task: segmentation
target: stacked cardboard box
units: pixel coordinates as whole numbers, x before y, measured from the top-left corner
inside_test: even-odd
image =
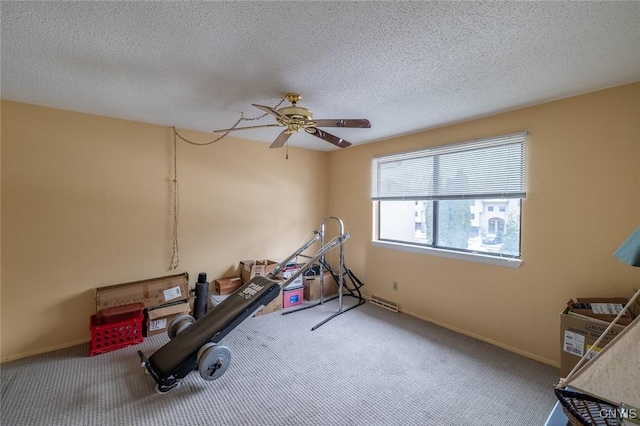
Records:
[[[561,362],[560,373],[561,377],[566,377],[585,354],[592,349],[588,357],[590,359],[609,343],[633,320],[632,315],[627,312],[621,318],[604,337],[598,347],[594,347],[595,343],[629,300],[622,298],[598,298],[584,299],[580,298],[575,301],[571,300],[567,303],[567,307],[560,314],[561,326]]]
[[[283,309],[283,298],[281,294],[280,294],[271,302],[265,306],[257,312],[256,312],[254,316],[258,316],[267,314],[275,312],[279,310]]]
[[[240,271],[242,282],[245,283],[256,276],[265,276],[272,272],[277,267],[279,263],[272,260],[267,259],[265,260],[246,260],[240,261]],[[261,308],[255,315],[256,316],[268,314],[283,309],[283,300],[282,293],[267,305]],[[282,281],[274,278],[274,280],[280,282],[282,285]]]
[[[145,331],[147,337],[148,336],[165,333],[167,332],[169,324],[176,318],[181,315],[188,315],[191,311],[190,305],[188,301],[184,301],[147,310],[147,315]]]
[[[241,277],[230,276],[232,277],[226,277],[220,278],[215,280],[215,288],[216,294],[221,295],[227,295],[232,293],[236,290],[242,285],[242,281]]]
[[[320,298],[320,277],[313,275],[306,275],[303,280],[304,292],[304,300],[314,300]],[[323,297],[334,295],[338,293],[338,287],[330,273],[326,270],[323,275]]]
[[[254,316],[258,316],[267,314],[283,309],[283,296],[281,292],[277,297],[275,297],[272,301],[257,312]],[[280,285],[282,285],[282,280],[275,279]]]
[[[189,297],[190,298],[188,277],[187,273],[173,275],[109,286],[100,287],[95,290],[96,308],[97,313],[107,308],[116,307],[133,303],[142,303],[145,309],[146,325],[144,335],[158,334],[164,331],[172,319],[177,315],[190,312]]]

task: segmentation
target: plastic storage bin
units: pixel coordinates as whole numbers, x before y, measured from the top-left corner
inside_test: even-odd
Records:
[[[97,319],[97,315],[92,315],[90,321],[90,328],[92,337],[90,347],[90,356],[112,351],[118,349],[143,342],[144,339],[142,331],[143,316],[142,311],[130,314],[130,317],[114,322],[100,324]]]
[[[283,291],[283,307],[286,308],[303,304],[303,288],[296,288],[294,289],[287,289]]]
[[[140,301],[139,303],[135,303],[102,309],[97,313],[96,324],[105,324],[125,321],[135,316],[142,314],[144,309],[144,304]]]

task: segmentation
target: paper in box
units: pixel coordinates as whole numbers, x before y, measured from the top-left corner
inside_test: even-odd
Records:
[[[282,280],[286,283],[294,274],[300,271],[300,266],[294,263],[293,264],[289,264],[285,267],[278,273],[277,277]],[[292,281],[287,283],[286,288],[288,290],[303,288],[303,278],[302,273]]]
[[[240,262],[241,270],[241,277],[243,283],[248,281],[252,278],[256,276],[265,276],[272,271],[278,266],[277,262],[270,260],[244,260]]]
[[[576,301],[571,300],[566,304],[572,313],[586,316],[608,322],[612,322],[628,302],[628,299],[622,298],[577,298]],[[617,324],[626,325],[630,324],[633,318],[628,310],[617,322]]]
[[[144,308],[152,308],[167,304],[189,299],[189,293],[188,274],[186,273],[133,282],[110,286],[100,287],[95,290],[96,308],[98,312],[106,308],[120,306],[140,302],[144,304]]]
[[[178,317],[178,316],[187,314],[191,311],[189,302],[185,301],[176,304],[149,309],[147,311],[146,327],[144,336],[149,336],[167,332],[168,327],[172,320]]]

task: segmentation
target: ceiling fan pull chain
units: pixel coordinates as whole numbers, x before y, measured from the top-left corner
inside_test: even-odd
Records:
[[[250,118],[244,118],[243,113],[241,113],[241,120],[248,121],[253,121],[258,120],[265,117],[270,113],[266,112],[265,113],[259,116],[254,117]],[[273,109],[277,109],[286,99],[286,97],[283,97],[277,105],[273,107]],[[237,122],[235,125],[230,128],[230,130],[235,128],[239,123]]]
[[[207,146],[219,141],[225,137],[233,130],[243,121],[251,121],[258,120],[268,115],[268,113],[265,113],[259,116],[255,117],[248,118],[244,117],[244,113],[242,111],[240,114],[240,118],[235,122],[233,126],[226,131],[220,136],[210,141],[202,143],[192,141],[187,139],[178,133],[175,127],[172,128],[175,136],[179,137],[183,141],[193,145],[200,146]],[[284,101],[287,98],[282,98],[278,104],[274,108],[278,108]]]

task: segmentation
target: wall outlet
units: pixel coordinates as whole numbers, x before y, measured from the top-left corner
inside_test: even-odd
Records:
[[[394,291],[398,291],[398,282],[394,281],[392,283],[392,287]]]

